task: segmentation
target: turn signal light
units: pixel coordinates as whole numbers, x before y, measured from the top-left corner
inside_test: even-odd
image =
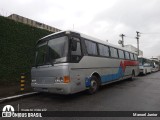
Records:
[[[70,77],[68,76],[64,76],[64,83],[69,83],[70,81]]]

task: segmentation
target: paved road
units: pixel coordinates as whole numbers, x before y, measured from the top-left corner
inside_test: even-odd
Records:
[[[3,106],[7,104],[13,105],[16,110],[18,103],[20,107],[20,109],[36,109],[34,108],[41,109],[46,109],[49,111],[160,111],[160,72],[156,72],[156,73],[149,74],[145,76],[141,76],[137,77],[133,80],[126,80],[104,86],[95,94],[93,95],[88,95],[83,92],[76,94],[67,96],[51,94],[39,94],[25,98],[19,99],[14,101],[1,104],[0,103],[0,108],[1,110]],[[148,120],[152,118],[142,118]],[[118,118],[111,118],[116,120]],[[131,120],[135,118],[130,118]],[[62,118],[58,118],[56,119],[60,119]],[[46,118],[49,119],[51,118]]]

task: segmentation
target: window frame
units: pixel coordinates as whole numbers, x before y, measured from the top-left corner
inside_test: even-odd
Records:
[[[97,42],[95,42],[91,40],[84,38],[84,42],[87,54],[89,55],[87,56],[99,56],[99,51],[98,47]],[[88,41],[94,43],[96,46],[97,54],[90,54],[87,49],[86,41]]]
[[[81,37],[73,35],[69,35],[69,58],[68,62],[71,63],[79,63],[79,62],[83,57],[84,55],[84,51],[82,46],[83,42],[81,41],[83,41]],[[72,53],[70,52],[72,52],[71,47],[71,43],[72,39],[71,41],[72,38],[78,39],[80,44],[81,54],[82,55],[77,55],[78,56],[81,58],[77,61],[72,61]],[[73,56],[77,56],[75,55],[73,55]]]
[[[130,52],[126,51],[124,51],[125,57],[125,59],[130,60],[131,60],[130,57]],[[127,52],[129,56],[129,58],[126,58],[126,54]]]
[[[130,60],[133,60],[134,60],[134,56],[133,53],[130,52],[129,55],[130,53]],[[131,57],[131,55],[133,55],[133,59]]]
[[[98,48],[98,52],[100,57],[108,57],[106,58],[110,57],[110,46],[105,45],[103,44],[99,43],[97,44]],[[99,48],[100,45],[104,46],[108,48],[108,56],[101,55],[100,52],[100,46]]]
[[[136,54],[132,54],[134,55],[134,60],[138,61],[138,56]]]
[[[80,48],[79,46],[80,50],[80,54],[82,55],[76,55],[78,56],[82,56],[83,52],[82,54],[82,47],[80,38],[72,36],[74,37],[72,37],[74,41],[75,40],[80,44]],[[72,55],[72,50],[70,50],[70,54]],[[76,40],[76,39],[77,39],[78,40]],[[72,40],[71,39],[71,41],[72,41]]]
[[[121,49],[118,49],[118,53],[119,59],[125,59],[125,51]],[[124,58],[120,58],[119,50],[120,51],[124,52],[123,53]]]
[[[114,47],[110,46],[109,49],[110,47],[110,57],[113,58],[119,59],[118,49]],[[116,49],[117,53],[117,57],[113,57],[111,54],[111,48]]]

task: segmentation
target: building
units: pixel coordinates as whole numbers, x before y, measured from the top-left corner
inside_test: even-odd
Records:
[[[35,21],[28,18],[26,18],[16,14],[10,14],[12,15],[8,16],[8,18],[22,23],[27,24],[31,26],[43,29],[53,32],[56,32],[61,31],[61,30],[51,26],[47,25],[46,24]]]
[[[136,52],[138,55],[138,49],[132,45],[125,45],[124,48],[125,48],[132,51]],[[139,50],[139,56],[143,56],[143,51]]]
[[[160,56],[156,56],[158,57],[154,57],[150,58],[150,59],[159,61],[160,63]]]
[[[157,56],[157,57],[160,62],[160,56]]]

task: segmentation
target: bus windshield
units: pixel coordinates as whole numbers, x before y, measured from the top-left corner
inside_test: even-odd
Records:
[[[65,36],[61,37],[53,39],[52,39],[43,43],[38,44],[36,48],[37,48],[36,51],[36,66],[40,65],[51,64],[65,62],[67,61],[68,47],[68,38]]]
[[[138,58],[139,64],[139,65],[143,65],[143,58]]]

